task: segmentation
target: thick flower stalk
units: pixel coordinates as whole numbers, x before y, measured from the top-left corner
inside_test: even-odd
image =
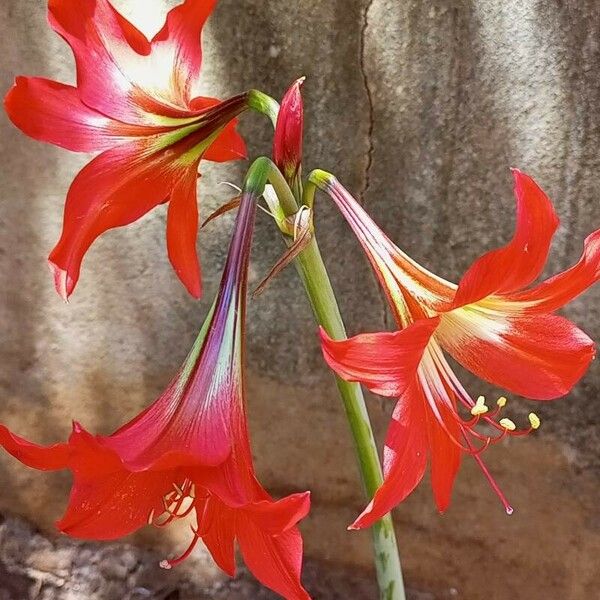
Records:
[[[77,152],[102,152],[75,177],[67,195],[62,235],[49,257],[57,290],[65,300],[72,293],[79,279],[81,264],[90,245],[105,231],[132,223],[160,204],[169,202],[167,222],[167,245],[169,258],[178,276],[192,295],[201,296],[201,280],[196,247],[198,224],[197,191],[198,166],[201,159],[221,162],[246,157],[245,144],[235,129],[236,118],[247,106],[248,95],[244,94],[222,101],[198,95],[198,88],[202,54],[200,42],[201,31],[217,0],[187,0],[169,12],[164,26],[150,41],[114,9],[108,0],[49,0],[49,21],[52,28],[71,45],[78,73],[76,87],[37,77],[19,77],[5,99],[6,110],[13,123],[29,136]]]
[[[407,497],[421,480],[429,461],[435,502],[441,512],[448,507],[455,477],[463,456],[473,455],[509,514],[513,509],[482,461],[481,454],[489,446],[509,436],[523,436],[538,428],[541,422],[535,413],[530,413],[528,427],[520,428],[502,412],[508,400],[502,395],[491,408],[482,395],[475,399],[462,385],[445,357],[445,352],[477,376],[513,393],[537,400],[549,400],[566,395],[585,372],[596,353],[593,341],[570,321],[553,313],[600,279],[600,229],[586,238],[582,257],[574,267],[543,282],[533,285],[543,270],[558,220],[550,201],[533,179],[514,169],[517,216],[515,235],[507,245],[477,258],[457,286],[429,272],[396,247],[337,180],[324,172],[315,172],[310,179],[331,196],[359,240],[389,300],[398,327],[398,331],[363,334],[344,341],[335,341],[322,331],[323,354],[327,362],[344,380],[360,382],[377,394],[398,399],[387,436],[384,458],[385,481],[352,528],[368,527]]]
[[[66,513],[56,526],[63,532],[77,538],[105,540],[125,536],[146,525],[162,527],[176,520],[190,519],[192,539],[188,549],[177,559],[162,562],[162,567],[169,568],[186,559],[200,538],[205,543],[218,565],[231,576],[235,571],[234,544],[236,539],[247,566],[263,584],[288,599],[307,600],[309,596],[300,583],[302,539],[296,524],[309,512],[309,493],[294,494],[278,501],[273,500],[257,480],[252,459],[246,415],[243,376],[246,287],[248,263],[256,206],[256,195],[244,193],[218,297],[187,360],[165,392],[146,410],[109,436],[93,436],[76,423],[68,442],[46,447],[37,446],[13,434],[0,424],[0,445],[26,465],[41,470],[70,469],[74,480]]]
[[[317,323],[333,338],[341,340],[347,336],[334,291],[320,253],[312,222],[313,216],[311,197],[315,190],[311,181],[305,188],[301,179],[304,111],[300,80],[296,81],[286,93],[278,110],[273,101],[266,97],[252,98],[253,108],[270,117],[275,127],[273,158],[283,170],[283,174],[274,166],[267,168],[273,193],[265,193],[264,197],[283,236],[289,249],[276,266],[286,265],[289,258],[295,259],[297,270],[307,295]],[[383,482],[383,474],[367,409],[360,385],[335,378],[355,447],[361,478],[367,497],[372,497]],[[404,600],[406,596],[399,553],[391,515],[386,515],[373,526],[371,531],[379,594],[381,600]]]

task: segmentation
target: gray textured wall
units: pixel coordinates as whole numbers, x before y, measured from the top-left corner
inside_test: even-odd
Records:
[[[205,90],[222,97],[255,86],[277,96],[299,75],[306,75],[306,166],[328,168],[360,196],[379,223],[414,257],[448,278],[457,278],[476,256],[510,237],[514,220],[509,165],[533,174],[553,199],[562,221],[547,272],[566,267],[578,258],[584,236],[600,225],[600,3],[596,0],[477,0],[420,2],[416,0],[305,0],[291,4],[269,0],[222,0],[205,34]],[[44,260],[59,234],[64,197],[71,178],[88,158],[28,140],[1,115],[0,302],[0,421],[43,443],[66,437],[73,417],[92,430],[107,433],[157,396],[185,355],[218,282],[233,218],[226,217],[200,235],[207,295],[200,305],[188,298],[168,266],[164,240],[165,212],[160,208],[134,226],[105,235],[89,253],[77,291],[67,307],[55,295]],[[451,587],[466,599],[550,598],[578,600],[592,596],[594,561],[600,549],[600,520],[596,504],[600,369],[597,362],[570,397],[539,409],[546,422],[536,439],[513,442],[489,452],[489,460],[518,510],[507,520],[475,467],[467,464],[459,478],[453,507],[444,518],[436,514],[425,485],[396,512],[409,581],[447,597]],[[368,535],[344,532],[362,502],[350,441],[329,374],[320,362],[312,319],[292,269],[249,308],[249,389],[255,453],[265,482],[276,494],[309,487],[314,493],[314,512],[305,527],[309,554],[326,560],[369,565]],[[68,82],[74,79],[69,49],[47,26],[41,0],[2,0],[0,7],[0,90],[7,90],[15,74],[44,75]],[[386,318],[384,305],[352,236],[324,197],[318,203],[318,231],[350,331],[381,328]],[[69,478],[63,474],[39,475],[0,455],[0,509],[25,515],[47,528],[61,509]],[[200,195],[204,215],[228,198],[220,180],[240,181],[243,166],[204,166]],[[281,241],[266,218],[259,219],[251,277],[259,279],[281,252]],[[565,313],[600,340],[599,288],[571,305]],[[148,7],[166,8],[163,0],[115,0],[115,4],[149,32],[161,22]],[[271,131],[259,117],[247,115],[242,123],[253,154],[268,151]],[[378,434],[383,435],[391,406],[371,398],[370,405]],[[468,380],[476,394],[482,384]]]

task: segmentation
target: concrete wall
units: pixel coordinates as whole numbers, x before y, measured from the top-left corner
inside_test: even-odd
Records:
[[[357,194],[384,228],[414,257],[445,277],[456,279],[477,255],[511,237],[514,216],[509,167],[514,165],[533,175],[553,198],[562,221],[547,272],[552,273],[578,259],[583,238],[600,224],[600,4],[595,0],[477,0],[420,2],[416,0],[304,0],[292,3],[269,0],[222,0],[205,34],[205,80],[208,93],[224,96],[255,86],[278,97],[297,76],[306,75],[306,167],[330,169]],[[165,212],[160,208],[134,226],[105,235],[89,253],[77,291],[67,307],[55,295],[44,260],[59,234],[64,196],[74,174],[88,158],[28,140],[1,115],[0,300],[0,420],[26,436],[45,443],[66,437],[73,417],[92,430],[107,433],[141,409],[161,391],[186,354],[218,283],[233,217],[226,217],[202,233],[200,241],[206,284],[206,298],[199,304],[188,298],[167,264],[164,239]],[[599,366],[596,362],[570,397],[539,409],[545,425],[535,438],[510,442],[489,452],[489,462],[518,510],[510,520],[504,515],[475,466],[467,463],[458,479],[453,506],[445,517],[437,515],[425,484],[396,513],[408,582],[445,598],[457,592],[464,599],[546,598],[576,600],[593,596],[594,561],[600,549],[600,521],[597,510]],[[330,375],[320,361],[313,320],[292,269],[279,278],[249,310],[249,396],[255,454],[265,484],[275,493],[312,488],[315,510],[305,525],[308,553],[315,558],[367,567],[370,563],[369,535],[344,531],[363,503],[350,440]],[[67,46],[46,26],[44,1],[4,0],[0,5],[1,90],[7,90],[15,74],[43,75],[72,82],[72,59]],[[386,319],[385,307],[353,237],[325,197],[318,204],[318,234],[351,332],[380,329]],[[33,473],[0,454],[0,510],[21,514],[48,529],[64,504],[68,475]],[[199,195],[204,215],[228,198],[220,180],[240,181],[244,165],[217,167],[206,164]],[[251,276],[257,281],[281,253],[281,242],[267,218],[259,218]],[[564,311],[593,337],[600,339],[600,289],[593,290]],[[162,20],[149,7],[166,10],[163,0],[115,0],[115,4],[150,33]],[[258,116],[247,115],[242,123],[253,155],[269,150],[271,130]],[[391,406],[371,397],[370,407],[378,435],[383,436]],[[473,394],[490,389],[466,377]],[[145,534],[138,539],[169,547],[170,543]]]

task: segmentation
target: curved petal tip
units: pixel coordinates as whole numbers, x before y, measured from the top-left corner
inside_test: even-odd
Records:
[[[48,260],[48,265],[52,273],[56,291],[66,304],[69,302],[69,298],[73,291],[76,285],[76,280],[71,277],[67,271],[61,268],[51,260]]]

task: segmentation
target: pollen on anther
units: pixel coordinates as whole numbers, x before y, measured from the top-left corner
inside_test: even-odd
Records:
[[[516,429],[516,425],[511,419],[505,418],[501,420],[500,420],[499,424],[504,428],[509,431],[515,431]]]
[[[536,430],[540,427],[541,423],[541,421],[539,417],[534,413],[530,413],[528,417],[530,424],[532,429]]]
[[[503,396],[501,397],[499,397],[497,401],[497,406],[501,408],[503,408],[507,403],[507,398]]]
[[[475,405],[471,409],[470,413],[474,416],[478,416],[486,414],[489,410],[485,403],[485,396],[479,396]]]

